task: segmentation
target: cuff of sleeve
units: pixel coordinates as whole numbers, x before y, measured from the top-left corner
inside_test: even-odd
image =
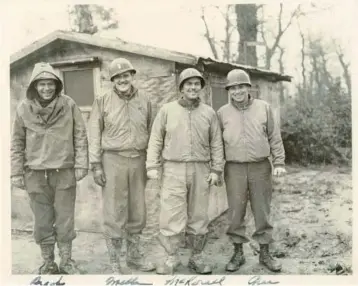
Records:
[[[273,165],[276,169],[276,167],[280,167],[284,168],[285,166],[285,164],[279,163],[273,163]]]
[[[73,167],[76,169],[89,169],[88,165],[77,164]]]
[[[91,163],[91,168],[94,172],[94,170],[102,169],[102,163],[98,162],[94,163]]]
[[[152,171],[150,170],[155,170],[159,171],[159,166],[150,166],[152,167],[148,167],[146,168],[147,172]]]
[[[210,172],[213,173],[218,174],[216,175],[221,176],[222,172],[223,171],[214,170],[212,168]]]

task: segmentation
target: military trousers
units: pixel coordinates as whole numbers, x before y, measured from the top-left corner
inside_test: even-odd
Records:
[[[251,209],[254,217],[256,230],[251,237],[260,244],[266,244],[272,242],[272,232],[273,228],[269,221],[271,199],[272,197],[272,169],[270,160],[266,159],[260,162],[244,163],[226,162],[225,166],[224,177],[226,185],[229,209],[229,215],[230,225],[227,233],[233,243],[244,243],[250,241],[246,234],[245,216],[246,214],[247,202],[250,201]]]
[[[209,163],[199,162],[176,162],[166,161],[163,165],[163,173],[161,194],[159,228],[161,236],[167,237],[180,235],[184,231],[190,234],[197,235],[202,235],[208,233],[208,226],[209,222],[208,215],[209,193],[210,189],[207,181],[210,171]]]
[[[76,236],[74,228],[75,203],[76,199],[76,181],[73,167],[65,169],[59,169],[37,170],[26,169],[24,177],[26,189],[30,198],[30,206],[34,215],[34,236],[36,244],[55,244],[55,242],[71,242]]]
[[[102,156],[102,162],[107,184],[102,188],[103,208],[104,236],[107,238],[120,239],[132,234],[137,234],[141,233],[146,223],[145,189],[147,177],[146,176],[146,169],[145,165],[146,155],[142,154],[136,157],[125,157],[117,152],[105,151]]]

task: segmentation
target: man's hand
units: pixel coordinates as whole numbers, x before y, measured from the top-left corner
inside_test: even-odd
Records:
[[[106,179],[104,171],[101,165],[99,164],[93,167],[93,174],[94,180],[96,184],[102,187],[104,187],[106,183]]]
[[[275,167],[274,170],[273,175],[275,176],[279,176],[277,177],[285,175],[287,173],[285,168],[283,167]]]
[[[11,185],[18,188],[25,190],[25,186],[24,177],[23,175],[17,175],[19,176],[15,176],[11,177]]]
[[[155,180],[159,178],[159,175],[158,170],[153,169],[149,171],[148,170],[147,175],[148,179],[153,179]]]
[[[218,186],[219,180],[219,176],[215,173],[210,173],[209,177],[207,179],[207,183],[208,181],[209,185],[213,185]]]
[[[75,175],[76,181],[80,181],[81,180],[86,176],[87,176],[88,172],[88,170],[83,168],[76,168],[75,171]]]

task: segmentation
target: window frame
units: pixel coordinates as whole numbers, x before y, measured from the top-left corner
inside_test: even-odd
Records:
[[[71,66],[56,67],[55,70],[60,77],[64,85],[65,85],[64,76],[64,72],[76,71],[87,70],[92,70],[93,82],[94,98],[96,98],[100,93],[100,67],[94,67],[90,65],[86,66],[86,65],[79,67],[76,65],[73,66],[69,65]],[[78,106],[82,113],[83,112],[90,112],[92,109],[92,105],[86,105],[84,106]]]

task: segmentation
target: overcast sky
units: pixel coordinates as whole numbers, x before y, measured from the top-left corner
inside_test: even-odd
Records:
[[[119,21],[119,30],[110,33],[126,40],[204,56],[213,57],[209,47],[203,36],[204,28],[200,15],[200,1],[132,1],[96,1],[99,5],[115,7]],[[15,52],[25,46],[57,29],[69,29],[68,4],[80,2],[56,1],[9,1],[7,12],[6,26],[11,28],[6,30],[10,40],[7,44],[11,53]],[[314,2],[319,7],[325,6],[325,10],[315,9],[306,17],[301,20],[301,28],[313,35],[321,35],[328,45],[334,38],[341,44],[345,51],[348,61],[352,54],[350,42],[354,31],[353,13],[357,6],[353,0],[344,0],[338,1],[327,0]],[[285,63],[286,73],[295,76],[299,75],[298,68],[299,64],[300,42],[297,25],[293,24],[282,39],[282,46],[286,47]],[[275,29],[279,6],[279,1],[259,1],[265,3],[265,16],[268,20],[267,25]],[[212,12],[209,16],[208,22],[218,38],[223,37],[223,19],[219,14]],[[300,2],[307,5],[309,1],[284,0],[283,24],[287,21],[292,11]],[[333,48],[328,58],[332,58],[331,65],[336,64],[336,72],[340,73],[339,67],[334,59],[335,55]],[[272,69],[277,69],[277,63],[274,59]],[[223,3],[228,1],[219,1]]]

